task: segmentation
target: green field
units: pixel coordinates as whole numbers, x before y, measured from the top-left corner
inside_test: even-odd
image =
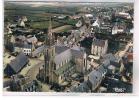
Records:
[[[31,22],[29,23],[32,28],[34,28],[43,29],[48,28],[49,24],[49,21],[44,21],[42,22]],[[63,25],[55,21],[52,21],[52,27],[57,27]]]

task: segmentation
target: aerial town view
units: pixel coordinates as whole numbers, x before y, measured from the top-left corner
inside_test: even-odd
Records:
[[[46,92],[83,93],[133,93],[133,49],[134,17],[134,3],[130,2],[81,2],[51,1],[43,1],[39,2],[27,1],[4,1],[4,30],[3,37],[4,35],[3,48],[3,92]]]

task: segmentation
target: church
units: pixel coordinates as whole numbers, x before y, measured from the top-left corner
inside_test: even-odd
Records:
[[[45,34],[45,41],[44,58],[44,66],[40,68],[39,73],[39,78],[43,80],[45,82],[49,84],[56,83],[56,84],[60,84],[65,81],[68,80],[69,77],[76,72],[81,73],[85,73],[87,64],[87,56],[84,48],[78,46],[68,47],[64,45],[56,45],[55,40],[54,34],[52,32],[51,20],[50,19],[50,24],[48,30],[48,32],[49,33]]]

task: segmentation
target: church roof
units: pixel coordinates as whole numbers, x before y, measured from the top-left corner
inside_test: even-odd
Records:
[[[61,63],[66,61],[67,60],[72,58],[72,55],[70,49],[67,50],[55,56],[54,60],[57,65],[61,64]]]
[[[84,51],[83,52],[84,49],[77,46],[72,48],[71,48],[64,46],[56,46],[55,49],[56,55],[54,59],[55,63],[57,64],[61,64],[61,62],[68,60],[66,59],[71,59],[73,57],[79,58],[83,57]]]
[[[55,50],[56,54],[59,54],[69,49],[69,48],[65,46],[62,46],[58,45],[60,46],[55,46]]]

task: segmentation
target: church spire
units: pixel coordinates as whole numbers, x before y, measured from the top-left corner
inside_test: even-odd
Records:
[[[54,43],[54,35],[52,31],[52,24],[51,17],[50,17],[48,30],[48,34],[49,42],[49,46],[52,46]]]
[[[51,35],[52,33],[52,28],[51,17],[50,17],[48,30],[48,34]]]
[[[54,43],[54,39],[53,35],[52,30],[51,18],[50,18],[48,30],[46,34],[45,35],[45,40],[44,44],[45,48],[44,53],[44,75],[45,73],[44,78],[44,82],[48,82],[48,83],[53,79],[50,77],[54,77],[53,76],[52,73],[53,75],[52,70],[53,66],[51,65],[52,61],[51,62],[51,57],[54,56],[54,52],[55,50],[53,45]]]

